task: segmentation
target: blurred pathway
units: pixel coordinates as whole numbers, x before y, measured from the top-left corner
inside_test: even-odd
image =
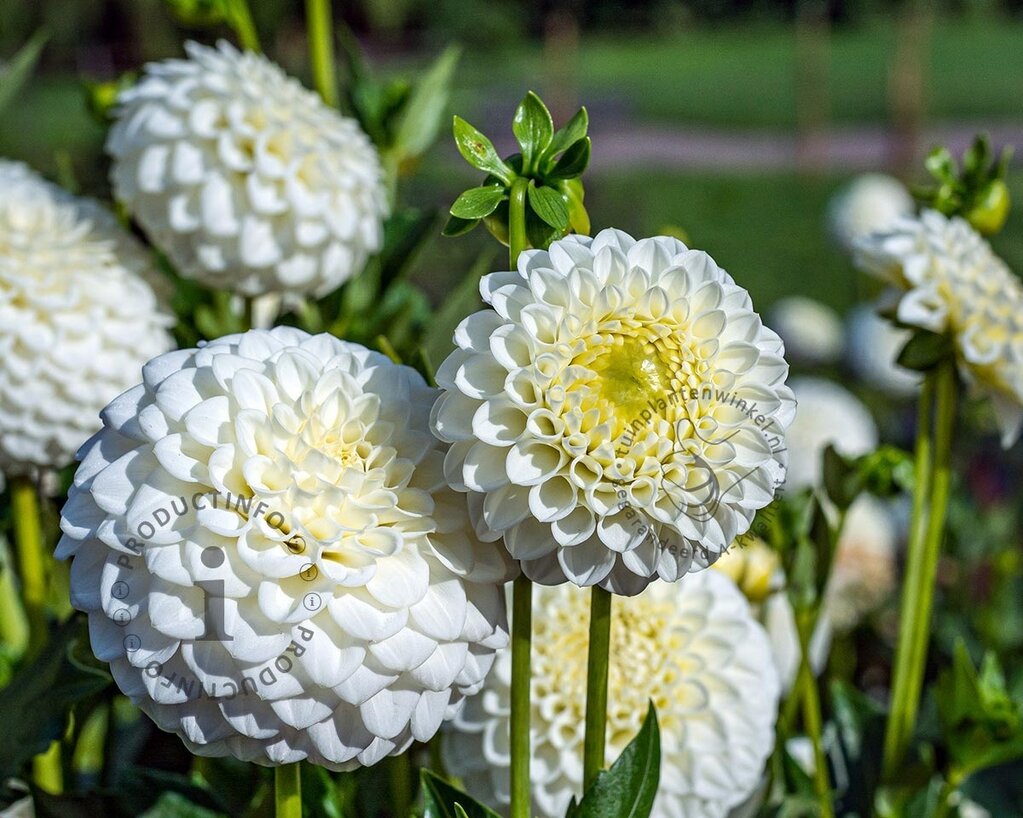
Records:
[[[590,131],[594,144],[591,168],[596,171],[643,167],[724,171],[777,170],[854,171],[889,168],[898,147],[893,131],[877,126],[835,128],[803,142],[793,133],[762,131],[691,128],[667,125],[631,124],[625,121],[617,128],[598,127]],[[934,126],[925,130],[917,143],[921,155],[937,144],[946,144],[957,154],[965,150],[977,132],[989,132],[997,149],[1006,144],[1015,144],[1023,154],[1023,123],[993,125],[960,123]],[[499,140],[498,149],[505,155],[516,148],[510,141]]]

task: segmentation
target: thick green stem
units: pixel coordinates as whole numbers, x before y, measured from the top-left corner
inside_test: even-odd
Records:
[[[394,816],[409,816],[413,815],[412,808],[411,765],[408,752],[389,759],[392,802]]]
[[[590,620],[588,653],[584,753],[584,792],[588,789],[604,766],[605,756],[606,726],[612,597],[612,593],[595,586],[591,592]]]
[[[243,49],[258,53],[262,51],[258,35],[246,0],[233,0],[230,7],[230,24],[238,36]]]
[[[49,556],[45,550],[40,519],[40,512],[36,485],[29,477],[19,476],[11,479],[11,491],[15,538],[25,612],[29,623],[29,638],[27,658],[35,657],[45,643],[47,634],[46,601]]]
[[[28,620],[20,597],[15,576],[16,571],[13,557],[7,549],[6,543],[0,542],[0,640],[10,653],[15,656],[21,656],[28,647],[30,633]]]
[[[521,177],[514,180],[510,191],[509,214],[509,254],[511,269],[516,269],[518,257],[522,251],[529,247],[529,242],[526,230],[526,200],[529,180]]]
[[[883,769],[886,780],[891,780],[898,771],[910,744],[916,723],[926,659],[937,569],[951,482],[951,447],[954,424],[956,382],[954,364],[949,361],[929,375],[922,394],[917,435],[913,513],[900,615],[900,628],[892,686],[891,703],[886,732]],[[935,403],[933,431],[931,427],[931,402]]]
[[[511,805],[510,818],[529,818],[531,810],[530,764],[531,666],[532,600],[532,583],[525,575],[521,575],[513,582],[512,629],[511,645],[512,655],[512,668],[510,734],[511,767],[510,771]],[[518,255],[528,247],[525,223],[525,211],[528,180],[517,178],[512,185],[509,207],[509,257],[510,269],[517,269]]]
[[[511,711],[510,719],[511,789],[511,818],[529,818],[531,810],[530,787],[530,715],[532,591],[532,582],[522,574],[513,583]]]
[[[834,812],[827,760],[823,749],[821,704],[817,684],[813,671],[810,658],[810,645],[817,616],[813,610],[797,612],[797,627],[801,651],[797,688],[799,700],[802,704],[803,726],[812,743],[814,758],[814,788],[819,802],[821,818],[834,818]]]
[[[275,767],[275,818],[301,818],[302,814],[300,762]]]
[[[328,106],[337,107],[339,100],[334,51],[334,43],[335,33],[330,0],[306,0],[306,9],[307,31],[313,79],[315,87]]]

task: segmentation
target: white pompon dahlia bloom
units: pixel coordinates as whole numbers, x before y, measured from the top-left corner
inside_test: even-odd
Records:
[[[874,232],[886,229],[901,218],[912,214],[915,206],[913,198],[906,186],[893,177],[878,173],[867,173],[858,176],[835,194],[828,206],[828,225],[831,236],[846,252],[852,252],[858,240]]]
[[[473,537],[463,497],[448,489],[443,474],[444,447],[429,433],[428,416],[436,394],[417,373],[361,346],[287,327],[223,337],[200,348],[169,353],[146,364],[141,382],[103,410],[104,427],[86,446],[63,516],[58,557],[71,557],[72,602],[88,614],[93,651],[109,664],[119,687],[164,730],[177,732],[197,755],[230,755],[265,765],[305,760],[336,770],[368,765],[432,736],[462,697],[479,690],[507,633],[501,582],[509,576],[510,561],[498,544],[481,545]]]
[[[156,279],[147,250],[119,225],[114,217],[96,202],[75,197],[40,177],[23,164],[0,160],[0,470],[15,475],[39,468],[60,468],[71,462],[78,447],[99,428],[99,413],[104,405],[138,380],[140,369],[148,359],[174,346],[167,329],[174,321],[161,306],[153,287]]]
[[[655,582],[639,596],[615,599],[612,612],[606,761],[612,763],[638,731],[650,700],[656,706],[661,734],[661,776],[652,818],[723,818],[755,790],[774,743],[774,728],[780,688],[766,633],[752,615],[748,603],[730,579],[714,570],[686,576],[678,586]],[[531,736],[531,772],[535,814],[544,818],[562,818],[571,797],[581,795],[588,628],[588,594],[570,584],[537,590],[534,602],[534,622]],[[502,651],[482,693],[470,700],[443,735],[443,754],[449,770],[462,778],[470,792],[488,803],[509,803],[510,651]]]
[[[803,377],[792,379],[791,386],[799,406],[788,433],[789,455],[785,489],[792,491],[819,487],[823,478],[822,461],[824,450],[831,444],[841,454],[848,457],[857,457],[873,451],[878,443],[878,430],[870,411],[856,396],[838,384],[821,378]]]
[[[916,394],[920,389],[921,377],[919,373],[899,366],[896,362],[899,354],[910,338],[911,331],[897,327],[879,315],[873,306],[861,305],[853,309],[848,316],[846,328],[847,338],[847,360],[852,369],[865,383],[894,397],[904,397]]]
[[[811,365],[832,364],[841,357],[844,346],[844,336],[842,323],[837,313],[826,304],[804,296],[790,296],[777,301],[768,311],[768,320],[771,326],[780,336],[785,344],[786,356],[790,363],[802,363]]]
[[[872,235],[857,244],[857,260],[860,267],[904,291],[897,304],[897,316],[900,323],[938,333],[950,332],[954,338],[961,375],[980,393],[990,397],[999,422],[1003,445],[1008,447],[1018,439],[1023,423],[1023,283],[993,251],[988,243],[965,220],[928,210],[916,218],[904,218],[885,232]]]
[[[187,57],[148,65],[142,81],[121,94],[106,149],[113,157],[112,180],[116,196],[126,205],[153,242],[166,252],[181,273],[212,287],[254,297],[271,291],[323,296],[360,271],[382,242],[382,222],[388,208],[380,160],[371,142],[355,121],[342,116],[264,57],[221,43],[216,49],[188,43]]]
[[[573,236],[521,255],[517,271],[492,273],[481,280],[481,295],[492,308],[468,316],[455,331],[456,348],[439,369],[436,378],[445,391],[433,409],[433,426],[439,437],[453,444],[444,465],[451,485],[470,494],[470,508],[481,540],[501,539],[528,577],[543,584],[598,585],[619,594],[636,594],[655,577],[674,581],[695,566],[705,567],[748,529],[755,511],[769,503],[784,478],[785,432],[795,410],[781,341],[753,311],[749,295],[704,252],[691,250],[674,238],[634,239],[617,230],[604,230],[594,238]]]

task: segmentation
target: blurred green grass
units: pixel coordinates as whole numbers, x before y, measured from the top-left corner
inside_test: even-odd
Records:
[[[582,37],[576,70],[581,98],[588,102],[614,101],[643,120],[704,125],[788,129],[796,125],[796,36],[793,27],[762,24],[712,30],[690,30],[662,36]],[[1023,114],[1023,21],[984,17],[970,20],[939,19],[932,25],[926,83],[927,113],[931,119],[1019,119]],[[834,29],[828,45],[830,68],[827,79],[831,120],[844,124],[880,122],[888,115],[888,76],[896,49],[897,27],[893,19],[878,19],[860,26]],[[485,104],[486,92],[494,86],[517,90],[527,85],[548,91],[542,50],[538,44],[525,44],[498,55],[467,53],[460,76],[465,84],[457,99],[467,111]]]

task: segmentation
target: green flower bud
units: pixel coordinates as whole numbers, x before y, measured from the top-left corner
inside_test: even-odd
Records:
[[[974,203],[964,214],[969,223],[980,233],[986,235],[992,235],[998,233],[1005,224],[1010,209],[1011,199],[1008,187],[1002,179],[994,179],[984,186],[975,198]]]

